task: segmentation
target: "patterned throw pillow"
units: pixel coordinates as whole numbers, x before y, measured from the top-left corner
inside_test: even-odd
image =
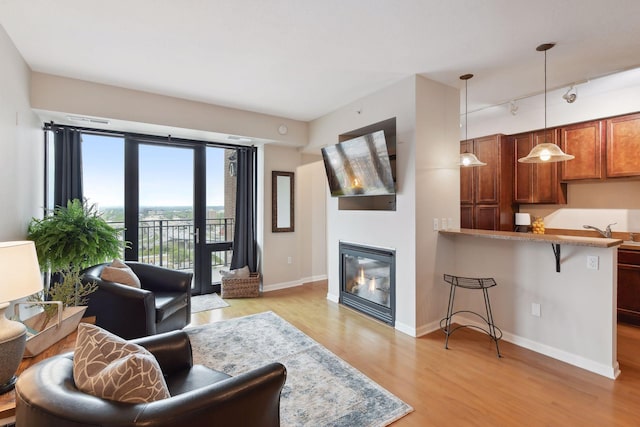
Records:
[[[83,323],[79,324],[73,363],[73,374],[76,387],[83,392],[105,399],[129,403],[140,403],[151,402],[170,397],[169,392],[158,362],[152,354],[141,346],[129,342],[94,325]]]
[[[124,284],[138,288],[141,288],[141,284],[139,279],[133,271],[128,266],[118,259],[114,259],[110,266],[105,266],[101,273],[101,278],[104,280]]]
[[[222,278],[235,278],[242,279],[250,277],[250,271],[248,267],[248,266],[241,267],[243,268],[227,271],[222,270],[219,272]]]

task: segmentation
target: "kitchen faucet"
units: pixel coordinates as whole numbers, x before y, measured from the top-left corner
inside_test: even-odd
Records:
[[[588,225],[583,225],[583,228],[588,229],[592,229],[596,231],[606,238],[611,238],[612,236],[611,226],[618,224],[616,223],[611,223],[613,224],[608,224],[604,232],[603,230],[602,230],[594,226]]]

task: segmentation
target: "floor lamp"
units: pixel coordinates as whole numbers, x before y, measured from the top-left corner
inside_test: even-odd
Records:
[[[0,242],[0,276],[2,280],[0,284],[0,394],[12,390],[17,378],[15,374],[22,359],[26,343],[26,328],[21,322],[9,320],[4,313],[12,301],[26,297],[42,290],[42,281],[34,241],[12,241],[10,242]]]

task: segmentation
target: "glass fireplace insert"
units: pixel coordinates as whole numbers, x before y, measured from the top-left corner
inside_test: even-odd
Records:
[[[393,326],[395,322],[395,251],[390,249],[372,247],[355,244],[340,242],[340,303],[362,312]]]

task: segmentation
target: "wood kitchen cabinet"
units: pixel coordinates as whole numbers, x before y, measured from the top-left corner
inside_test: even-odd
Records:
[[[606,176],[610,178],[617,177],[623,177],[640,176],[640,114],[634,114],[607,119],[606,124],[607,131],[606,136],[606,156],[607,160],[606,165]]]
[[[640,326],[640,251],[622,249],[618,249],[618,275],[617,316],[619,321]]]
[[[604,176],[604,169],[603,164],[605,156],[605,120],[598,120],[559,127],[560,139],[560,145],[563,151],[568,154],[574,155],[575,159],[560,163],[561,181],[581,180],[592,179],[602,179]]]
[[[460,166],[460,200],[461,204],[470,205],[474,203],[473,191],[475,174],[474,173],[474,167],[466,167]],[[474,153],[474,147],[473,140],[469,140],[460,142],[460,154],[467,152],[470,153]],[[471,227],[465,227],[461,225],[462,228],[473,228]]]
[[[460,142],[460,152],[472,152],[483,162],[487,163],[487,166],[473,167],[460,167],[461,228],[471,228],[492,230],[513,231],[514,211],[513,198],[513,148],[504,135],[494,135]]]
[[[547,129],[547,131],[540,131],[524,133],[510,136],[509,140],[514,149],[514,194],[513,198],[515,203],[538,204],[566,204],[566,184],[562,184],[559,179],[558,163],[521,163],[517,161],[519,158],[526,157],[535,145],[545,142],[557,143],[558,129]]]

